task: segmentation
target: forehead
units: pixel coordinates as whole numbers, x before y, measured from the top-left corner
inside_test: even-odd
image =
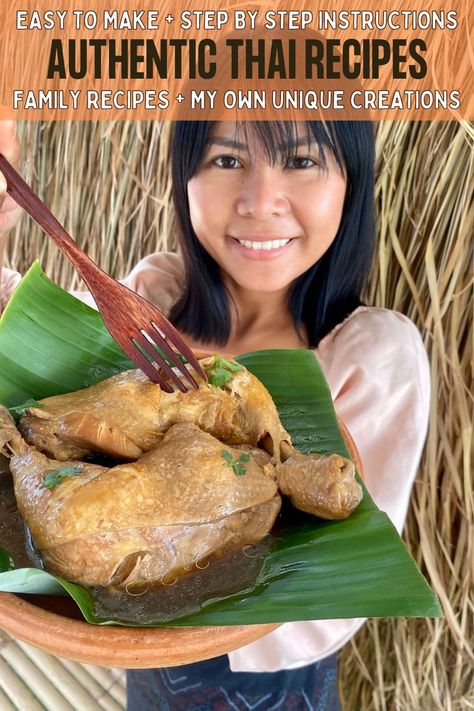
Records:
[[[216,122],[211,129],[205,143],[209,146],[215,145],[243,150],[261,151],[262,149],[271,154],[276,153],[286,153],[302,145],[306,146],[317,142],[311,132],[307,123],[303,122],[296,123],[260,122],[227,122]]]

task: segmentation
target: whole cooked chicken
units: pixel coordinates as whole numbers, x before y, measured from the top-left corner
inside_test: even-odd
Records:
[[[338,455],[303,455],[292,448],[290,436],[283,427],[270,394],[257,378],[235,361],[214,357],[201,360],[210,380],[196,390],[167,394],[139,371],[128,371],[76,392],[43,399],[23,413],[18,430],[6,409],[0,409],[0,451],[9,456],[18,506],[47,569],[70,580],[90,585],[131,586],[178,577],[204,559],[234,547],[259,542],[271,529],[282,503],[278,491],[289,497],[296,507],[325,519],[347,518],[363,497],[352,462]],[[109,467],[81,459],[102,453],[124,463]]]

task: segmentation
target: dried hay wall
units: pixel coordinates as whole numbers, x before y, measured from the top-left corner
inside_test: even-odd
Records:
[[[377,195],[379,243],[369,302],[405,312],[420,328],[431,360],[432,386],[431,425],[404,535],[413,554],[441,600],[445,615],[443,620],[371,620],[341,654],[341,686],[345,711],[455,711],[474,708],[472,570],[474,554],[471,454],[473,413],[472,400],[472,310],[474,219],[474,128],[468,124],[448,123],[430,124],[386,123],[378,127],[378,168]],[[144,253],[175,248],[169,177],[169,123],[99,123],[29,124],[20,127],[24,148],[23,173],[85,249],[107,271],[122,277]],[[23,218],[9,246],[9,261],[22,271],[39,255],[48,274],[65,287],[77,286],[77,279],[66,261],[27,218]]]

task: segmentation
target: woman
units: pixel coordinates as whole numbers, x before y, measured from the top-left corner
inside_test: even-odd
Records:
[[[428,363],[419,333],[409,319],[395,312],[361,305],[361,294],[369,274],[373,250],[373,183],[374,143],[371,125],[366,123],[286,123],[182,122],[175,125],[173,144],[173,186],[183,255],[155,254],[142,260],[124,282],[157,304],[168,315],[192,346],[238,353],[265,348],[310,348],[315,351],[327,378],[339,417],[345,422],[358,447],[365,467],[367,485],[378,506],[386,511],[401,531],[427,428],[429,400]],[[129,709],[137,709],[338,709],[336,651],[357,631],[363,619],[287,623],[260,640],[219,659],[169,670],[135,671],[128,674]],[[0,211],[0,250],[19,212],[7,196]],[[0,151],[16,160],[19,150],[10,125],[0,130]],[[19,280],[17,273],[4,269],[1,294],[4,304]]]

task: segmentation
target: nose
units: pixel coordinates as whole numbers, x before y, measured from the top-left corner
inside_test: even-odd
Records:
[[[236,210],[239,215],[245,217],[249,216],[258,219],[263,219],[274,216],[282,215],[288,212],[290,208],[288,197],[285,188],[285,182],[280,170],[276,167],[267,164],[258,168],[254,168],[243,175],[236,201]]]

